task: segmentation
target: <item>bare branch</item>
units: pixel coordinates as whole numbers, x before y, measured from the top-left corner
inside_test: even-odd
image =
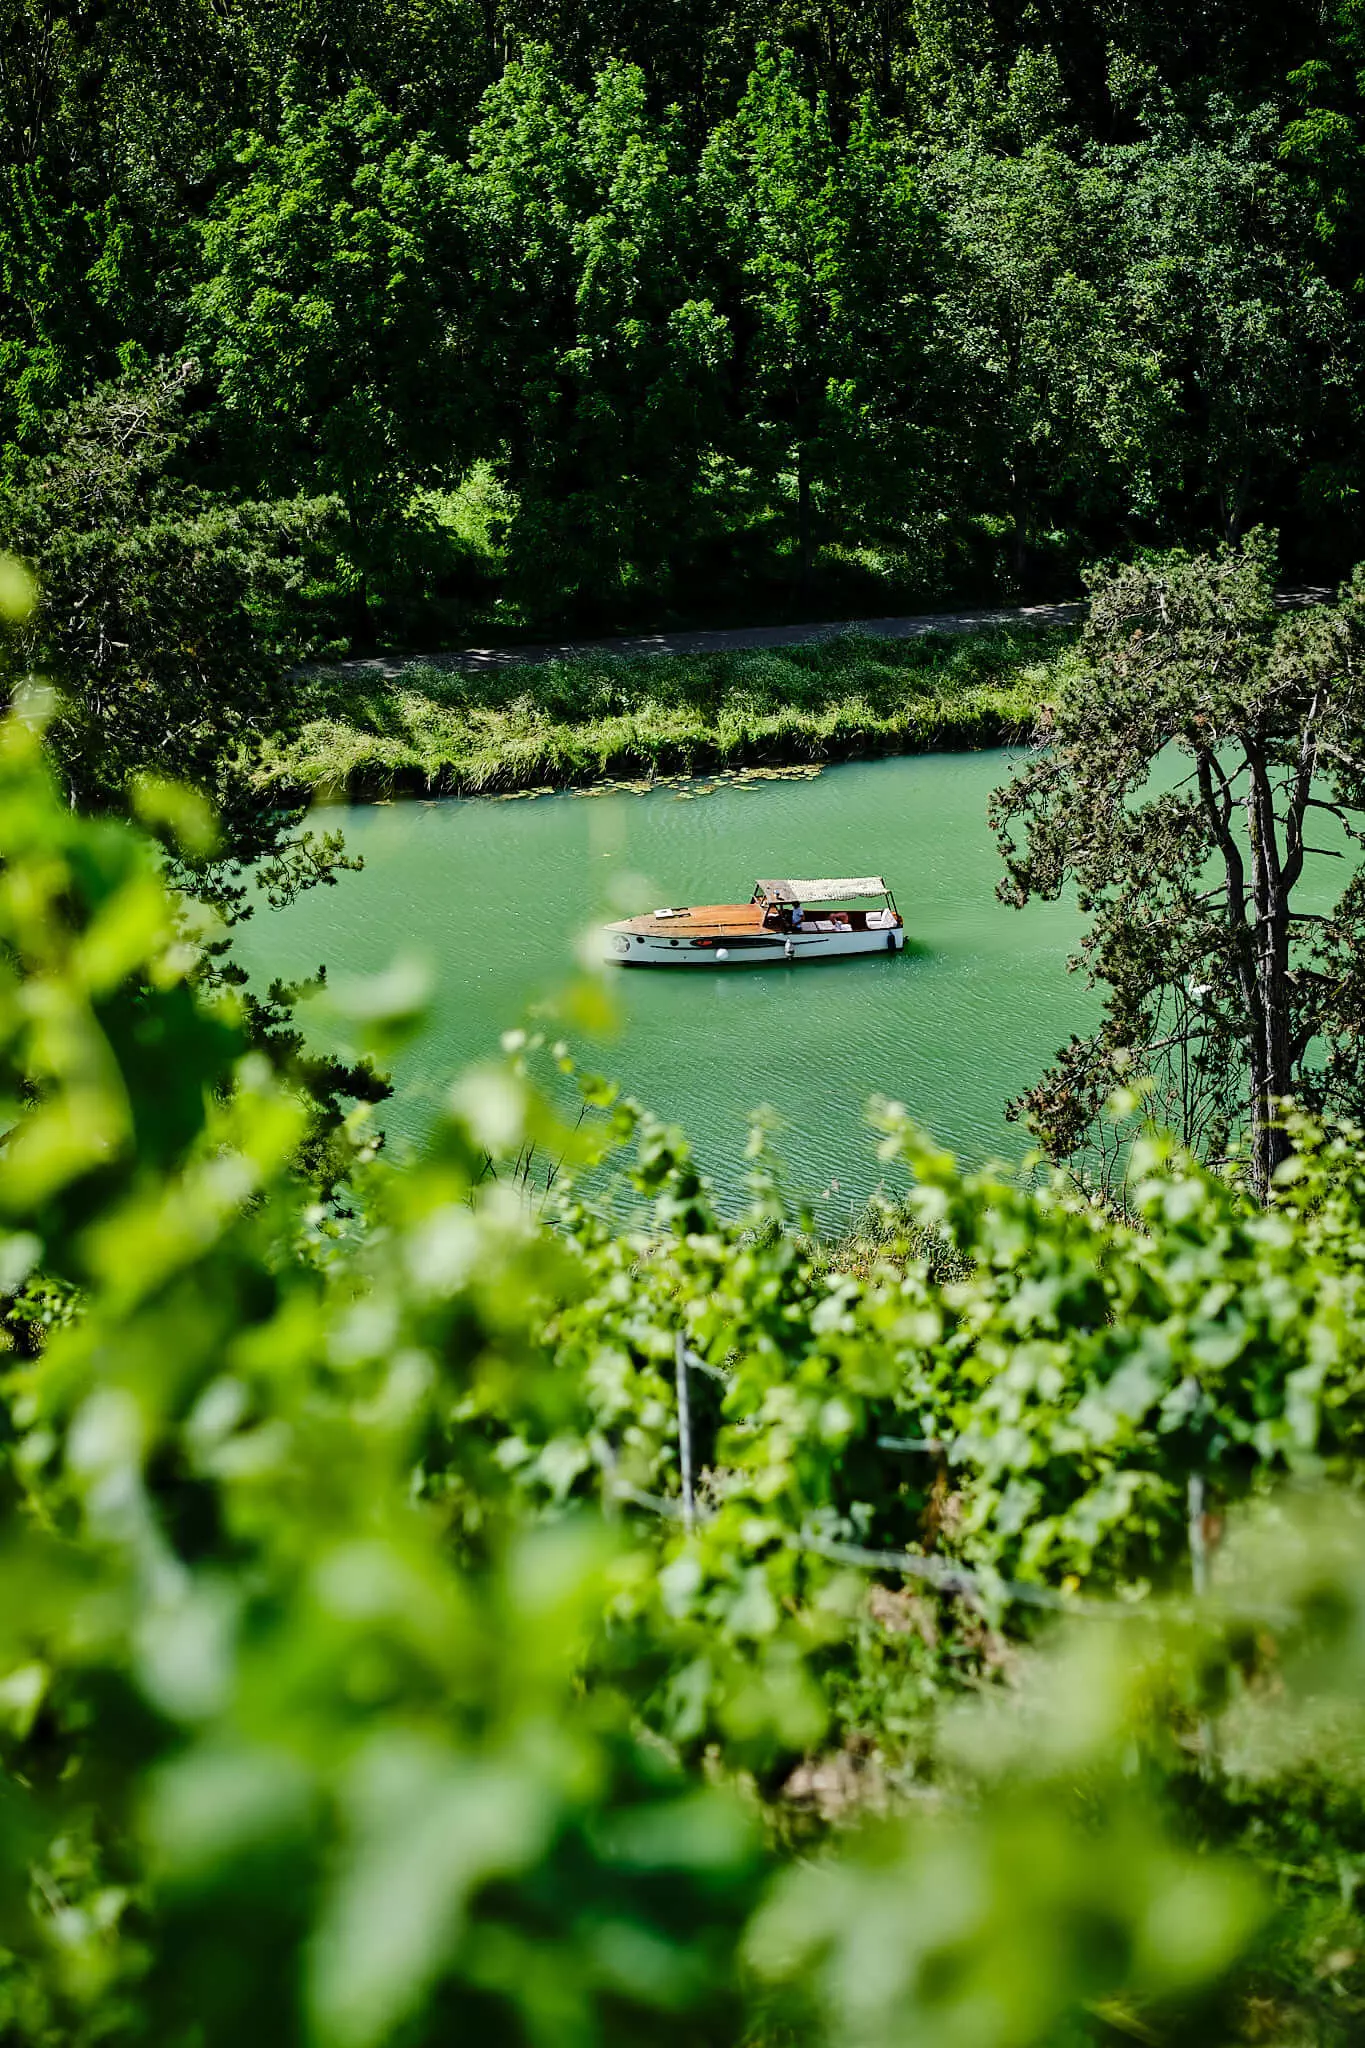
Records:
[[[1336,802],[1310,795],[1305,800],[1306,807],[1322,809],[1338,817],[1344,823],[1349,824],[1347,808]]]
[[[1201,798],[1224,859],[1226,878],[1228,920],[1233,924],[1242,923],[1245,915],[1245,869],[1240,850],[1230,828],[1232,804],[1231,788],[1221,766],[1211,752],[1204,750],[1199,753],[1198,764]],[[1216,771],[1221,790],[1215,794],[1212,777]]]

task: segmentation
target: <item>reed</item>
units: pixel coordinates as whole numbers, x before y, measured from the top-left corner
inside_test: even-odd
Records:
[[[591,657],[470,674],[414,664],[394,681],[351,673],[304,680],[294,732],[270,742],[259,763],[261,784],[283,796],[370,799],[402,794],[490,794],[754,766],[785,766],[935,750],[986,748],[1022,735],[1059,686],[1062,670],[1075,656],[1071,631],[1010,626],[964,636],[888,642],[852,634],[813,646],[697,656]]]

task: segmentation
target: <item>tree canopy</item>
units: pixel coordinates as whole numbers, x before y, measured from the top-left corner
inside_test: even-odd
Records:
[[[363,0],[320,22],[299,0],[166,11],[150,0],[102,12],[8,0],[0,169],[0,428],[18,460],[43,443],[47,417],[117,378],[198,359],[200,432],[185,454],[187,478],[224,506],[335,493],[344,513],[286,614],[295,647],[446,639],[478,630],[834,606],[863,611],[1014,593],[1053,596],[1098,554],[1238,539],[1262,522],[1283,532],[1287,575],[1343,575],[1360,552],[1358,32],[1350,9],[1196,10],[1075,3],[1027,13],[1002,4],[808,9],[800,0],[631,8]]]
[[[992,816],[1008,866],[1001,893],[1017,904],[1073,886],[1091,921],[1084,944],[1089,969],[1106,989],[1106,1019],[1094,1040],[1074,1042],[1027,1102],[1030,1119],[1053,1151],[1067,1156],[1081,1144],[1119,1076],[1157,1070],[1167,1081],[1164,1109],[1188,1141],[1220,1150],[1246,1124],[1253,1182],[1264,1198],[1289,1148],[1278,1105],[1291,1097],[1355,1117],[1362,1112],[1361,887],[1354,855],[1365,819],[1362,582],[1354,581],[1337,606],[1277,613],[1272,546],[1256,534],[1243,547],[1193,559],[1169,557],[1092,577],[1090,614],[1075,671],[1040,723],[1038,757],[993,797]],[[1324,862],[1345,861],[1334,901]]]

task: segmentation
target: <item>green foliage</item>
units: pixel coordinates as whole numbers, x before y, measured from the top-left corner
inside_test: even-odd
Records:
[[[1012,522],[1018,564],[1064,537],[1117,518],[1172,531],[1174,501],[1199,498],[1204,531],[1235,541],[1271,501],[1276,475],[1289,475],[1307,440],[1328,416],[1346,330],[1344,301],[1305,260],[1306,214],[1291,179],[1275,163],[1274,124],[1213,108],[1209,135],[1168,120],[1143,140],[1099,153],[1079,152],[1054,116],[1036,136],[1016,77],[996,119],[936,160],[929,185],[961,260],[948,280],[944,315],[966,375],[964,414]]]
[[[427,135],[412,139],[372,91],[361,86],[321,110],[300,103],[286,108],[277,143],[256,136],[240,155],[243,178],[204,228],[205,278],[197,298],[193,330],[216,374],[226,426],[280,492],[293,493],[316,480],[344,506],[364,637],[367,580],[395,548],[383,528],[401,524],[413,486],[459,458],[461,397],[455,372],[460,350],[451,318],[458,233],[451,205],[455,170]]]
[[[585,658],[469,673],[412,667],[391,682],[355,670],[317,674],[298,701],[298,737],[269,745],[259,765],[262,785],[291,797],[310,792],[379,796],[400,789],[463,794],[588,783],[604,776],[637,777],[955,747],[989,746],[1026,731],[1040,704],[1056,691],[1070,652],[1067,633],[1008,627],[964,636],[881,643],[857,634],[805,648],[696,657]]]
[[[1334,904],[1326,892],[1320,859],[1342,859],[1361,839],[1361,585],[1345,587],[1339,604],[1276,616],[1271,543],[1260,533],[1215,557],[1168,556],[1093,575],[1091,612],[1077,664],[1040,727],[1038,757],[992,799],[992,817],[1008,869],[1000,894],[1017,905],[1075,884],[1081,909],[1092,916],[1083,953],[1108,992],[1105,1023],[1093,1041],[1075,1041],[1021,1107],[1055,1156],[1070,1156],[1086,1143],[1117,1076],[1154,1069],[1166,1078],[1164,1110],[1185,1138],[1217,1154],[1247,1128],[1252,1181],[1263,1198],[1288,1147],[1278,1108],[1291,1095],[1353,1117],[1361,1113],[1360,885],[1353,866]]]
[[[1085,521],[1117,496],[1141,516],[1159,503],[1158,469],[1169,459],[1173,398],[1161,327],[1133,304],[1123,245],[1121,181],[1110,168],[1080,164],[1051,136],[1020,153],[978,144],[944,157],[934,168],[934,184],[959,260],[951,280],[946,312],[967,381],[966,418],[982,441],[977,459],[987,465],[1008,508],[1017,568],[1025,572],[1032,552],[1047,545],[1047,530]]]
[[[723,432],[722,386],[731,347],[728,320],[695,285],[707,264],[707,239],[677,122],[651,115],[643,72],[620,63],[601,71],[589,95],[573,91],[546,48],[531,48],[487,91],[471,138],[464,204],[470,245],[470,290],[481,309],[476,342],[493,444],[506,446],[506,476],[520,506],[510,532],[512,578],[529,592],[548,576],[557,592],[654,573],[696,523],[708,463]]]
[[[188,962],[150,854],[122,827],[78,822],[47,788],[30,734],[12,724],[4,733],[1,897],[4,1087],[37,1093],[4,1147],[1,1198],[11,1287],[35,1268],[78,1285],[83,1309],[7,1387],[14,1424],[4,1639],[13,1743],[9,1989],[35,2040],[49,2029],[227,2042],[255,2032],[367,2048],[429,2008],[478,2015],[489,2038],[615,2038],[644,2020],[667,2039],[674,2009],[719,2015],[727,1998],[727,1931],[753,1868],[745,1823],[720,1794],[694,1790],[632,1735],[613,1697],[577,1699],[575,1647],[608,1594],[617,1546],[587,1525],[542,1538],[493,1515],[478,1540],[481,1569],[456,1569],[443,1519],[415,1501],[409,1476],[427,1430],[450,1405],[533,1368],[535,1315],[563,1260],[516,1216],[466,1207],[482,1154],[465,1127],[452,1123],[426,1167],[394,1190],[378,1265],[344,1271],[290,1169],[303,1111],[246,1044],[229,1002],[197,1003],[185,980]],[[380,1328],[394,1282],[422,1268],[396,1349]],[[449,1263],[467,1227],[482,1246],[466,1286]],[[35,1856],[38,1912],[26,1909],[22,1865]]]
[[[938,454],[930,426],[941,414],[944,361],[934,359],[928,297],[934,272],[933,232],[904,152],[867,99],[856,105],[843,147],[835,141],[829,104],[804,94],[795,63],[763,50],[734,119],[714,133],[702,158],[699,181],[703,205],[717,224],[720,250],[730,266],[744,339],[740,368],[740,457],[768,476],[795,470],[795,550],[803,586],[812,567],[816,494],[827,531],[838,534],[851,507],[874,501],[894,477],[900,522],[914,519],[908,481],[932,467]]]
[[[32,162],[7,162],[0,173],[0,305],[5,313],[0,328],[0,433],[5,443],[38,433],[50,408],[79,389],[96,361],[103,370],[113,367],[94,335],[103,324],[101,299],[117,284],[121,249],[116,210],[111,204],[104,218],[92,218],[74,206],[63,207]]]
[[[889,604],[1059,581],[1086,555],[1284,528],[1291,569],[1321,575],[1359,553],[1360,30],[1355,7],[916,6],[424,0],[128,0],[101,8],[0,0],[0,536],[39,576],[0,558],[9,720],[0,731],[0,1957],[0,2032],[16,2046],[416,2048],[461,2034],[512,2044],[996,2044],[1352,2040],[1365,2013],[1360,1692],[1365,1552],[1358,1515],[1365,1140],[1352,1126],[1273,1122],[1276,1095],[1359,1114],[1356,891],[1298,921],[1299,783],[1355,817],[1357,607],[1276,622],[1262,543],[1101,577],[1085,658],[1012,639],[401,681],[283,683],[284,663],[319,637],[463,637],[475,624]],[[1102,1045],[1072,1050],[1047,1128],[1073,1131],[1173,1026],[1188,1056],[1165,1098],[1209,1151],[1251,1101],[1261,1205],[1162,1138],[1129,1149],[1122,1215],[1055,1181],[962,1176],[891,1106],[878,1119],[894,1195],[856,1245],[812,1244],[756,1129],[749,1213],[721,1215],[683,1138],[588,1076],[582,1129],[554,1127],[521,1051],[458,1081],[424,1155],[392,1167],[366,1113],[383,1082],[301,1042],[288,991],[244,992],[211,919],[166,887],[168,873],[237,914],[240,859],[267,850],[272,889],[333,875],[341,849],[297,838],[279,796],[405,780],[467,790],[1001,736],[1044,703],[1052,748],[1017,794],[1019,887],[1082,882],[1115,1001]],[[1243,849],[1231,813],[1162,784],[1171,748],[1253,789],[1251,904],[1241,928],[1197,899],[1204,857]],[[534,1141],[566,1159],[543,1219],[490,1167]],[[359,1042],[381,1056],[411,1020],[412,991],[380,981],[356,999]],[[34,731],[33,674],[56,685],[49,767]],[[607,1161],[627,1182],[618,1215],[599,1199]]]
[[[1029,2048],[1152,2032],[1169,2041],[1344,2039],[1361,2007],[1359,1916],[1341,1881],[1362,1821],[1358,1696],[1365,1543],[1352,1495],[1360,1422],[1362,1138],[1307,1130],[1269,1215],[1166,1144],[1143,1153],[1129,1222],[1084,1204],[1071,1189],[964,1178],[891,1107],[879,1112],[885,1156],[913,1173],[860,1257],[831,1258],[791,1230],[761,1128],[754,1132],[750,1213],[723,1219],[682,1137],[582,1075],[594,1121],[556,1135],[523,1070],[535,1048],[458,1079],[426,1155],[401,1168],[353,1151],[351,1215],[320,1208],[298,1165],[307,1104],[249,1040],[232,990],[206,991],[148,843],[64,804],[28,725],[0,730],[0,1275],[10,1353],[0,1525],[0,2002],[16,2044],[268,2041],[345,2048],[446,2040],[459,2027],[508,2043],[785,2040],[864,2048],[924,2038]],[[566,1149],[563,1199],[544,1222],[486,1164],[534,1140]],[[1203,1601],[1186,1597],[1186,1475],[1200,1476],[1217,1572]],[[616,1148],[634,1186],[629,1224],[583,1202],[572,1180]],[[391,1035],[411,1001],[378,983],[354,1016]],[[679,1463],[679,1338],[693,1444],[691,1508]]]
[[[52,738],[72,800],[89,807],[120,806],[138,773],[182,779],[212,794],[234,849],[246,857],[274,844],[278,831],[253,803],[243,775],[249,756],[267,734],[288,728],[291,698],[269,635],[268,606],[300,578],[329,508],[319,503],[232,506],[186,481],[181,473],[189,432],[184,409],[195,367],[188,364],[111,384],[45,421],[41,438],[0,484],[0,541],[39,571],[42,597],[21,631],[0,643],[0,673],[8,698],[27,681],[53,686],[60,697]]]
[[[5,105],[0,130],[0,436],[41,446],[50,411],[153,363],[200,359],[202,430],[184,456],[187,476],[233,518],[243,505],[335,494],[344,512],[286,604],[292,641],[446,645],[479,632],[821,613],[872,616],[945,598],[1057,592],[1096,552],[1237,538],[1260,520],[1283,529],[1292,574],[1343,573],[1360,549],[1358,142],[1361,118],[1357,28],[1350,10],[1180,10],[1156,0],[1105,10],[1081,0],[1048,21],[995,5],[810,9],[803,0],[668,0],[643,12],[542,0],[347,0],[322,20],[309,0],[56,10],[5,0]],[[456,506],[472,477],[497,500],[496,531],[461,531]]]

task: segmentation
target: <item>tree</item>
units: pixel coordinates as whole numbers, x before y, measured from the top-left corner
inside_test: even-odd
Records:
[[[1016,154],[975,140],[945,153],[929,171],[928,190],[943,210],[949,252],[942,315],[962,390],[963,493],[969,507],[1008,520],[1015,587],[1027,586],[1069,532],[1151,510],[1158,499],[1172,396],[1163,373],[1159,336],[1124,294],[1125,263],[1117,187],[1106,164],[1083,165],[1047,138]]]
[[[797,580],[804,586],[813,563],[818,517],[841,538],[845,508],[878,497],[873,480],[883,483],[881,511],[912,528],[929,472],[934,383],[945,367],[933,352],[931,224],[908,158],[867,100],[856,106],[846,140],[838,141],[828,100],[805,92],[790,55],[763,50],[734,119],[716,129],[702,157],[700,190],[731,273],[725,299],[736,306],[739,449],[771,489],[789,479]]]
[[[270,632],[270,605],[298,580],[333,511],[325,501],[241,505],[207,493],[177,473],[190,437],[185,408],[198,368],[186,361],[104,386],[46,420],[42,439],[0,485],[0,542],[35,570],[41,594],[30,619],[0,643],[0,683],[9,697],[25,677],[55,686],[60,703],[50,736],[72,802],[88,809],[123,808],[136,776],[176,777],[213,797],[234,859],[278,851],[290,818],[272,811],[252,789],[251,753],[265,734],[287,729],[294,714],[284,652]]]
[[[696,204],[695,179],[675,118],[653,116],[641,70],[609,63],[586,94],[573,89],[548,49],[532,47],[486,93],[470,143],[469,174],[462,197],[478,311],[473,328],[490,438],[505,449],[504,468],[520,507],[510,538],[514,575],[529,604],[543,608],[549,587],[571,601],[582,593],[611,597],[641,577],[655,579],[687,555],[708,523],[707,474],[724,427],[722,401],[732,346],[729,324],[709,294],[709,258]]]
[[[1235,542],[1287,492],[1300,497],[1305,450],[1333,455],[1332,410],[1350,383],[1347,296],[1333,285],[1314,256],[1311,210],[1278,157],[1278,119],[1270,106],[1245,114],[1215,100],[1201,134],[1167,120],[1146,142],[1111,153],[1127,264],[1123,292],[1132,323],[1152,339],[1173,396],[1162,521],[1173,534],[1190,527],[1190,502],[1203,501],[1202,529]]]
[[[112,372],[117,366],[115,343],[119,321],[111,317],[107,299],[116,296],[123,240],[116,207],[111,203],[96,214],[60,200],[38,166],[0,164],[0,442],[8,446],[31,439],[40,442],[46,416],[78,392],[91,373]]]
[[[942,211],[949,260],[942,264],[942,321],[959,368],[964,497],[978,517],[1009,519],[1017,580],[1049,554],[1064,561],[1082,532],[1101,546],[1208,534],[1233,541],[1287,498],[1305,506],[1325,487],[1325,472],[1305,481],[1305,457],[1339,458],[1332,422],[1342,407],[1351,351],[1347,298],[1316,261],[1311,210],[1279,155],[1274,105],[1245,110],[1213,96],[1197,116],[1178,111],[1147,70],[1115,51],[1109,80],[1114,104],[1141,139],[1099,145],[1080,130],[1052,53],[1023,51],[1002,88],[983,79],[973,97],[961,89],[925,168],[925,190]]]
[[[460,468],[465,397],[461,352],[459,239],[455,165],[424,135],[412,140],[370,88],[360,86],[321,108],[287,105],[278,143],[257,134],[240,154],[241,180],[226,192],[203,227],[205,275],[195,295],[191,327],[220,393],[223,429],[243,465],[254,460],[270,488],[281,495],[319,488],[338,497],[345,513],[358,638],[369,639],[371,585],[395,554],[417,485]]]
[[[1248,1126],[1252,1185],[1263,1201],[1290,1148],[1280,1106],[1291,1095],[1358,1113],[1365,1100],[1365,888],[1354,872],[1331,908],[1316,908],[1322,865],[1310,837],[1317,827],[1339,840],[1321,851],[1341,857],[1365,828],[1365,579],[1358,577],[1337,607],[1276,614],[1271,540],[1258,532],[1241,547],[1194,559],[1177,554],[1094,575],[1078,670],[1039,728],[1036,758],[992,798],[991,817],[1008,870],[1000,894],[1017,906],[1073,887],[1090,923],[1082,953],[1106,993],[1105,1021],[1095,1039],[1075,1042],[1025,1105],[1030,1122],[1057,1155],[1076,1152],[1115,1079],[1159,1067],[1187,1138],[1220,1144],[1230,1128]]]

